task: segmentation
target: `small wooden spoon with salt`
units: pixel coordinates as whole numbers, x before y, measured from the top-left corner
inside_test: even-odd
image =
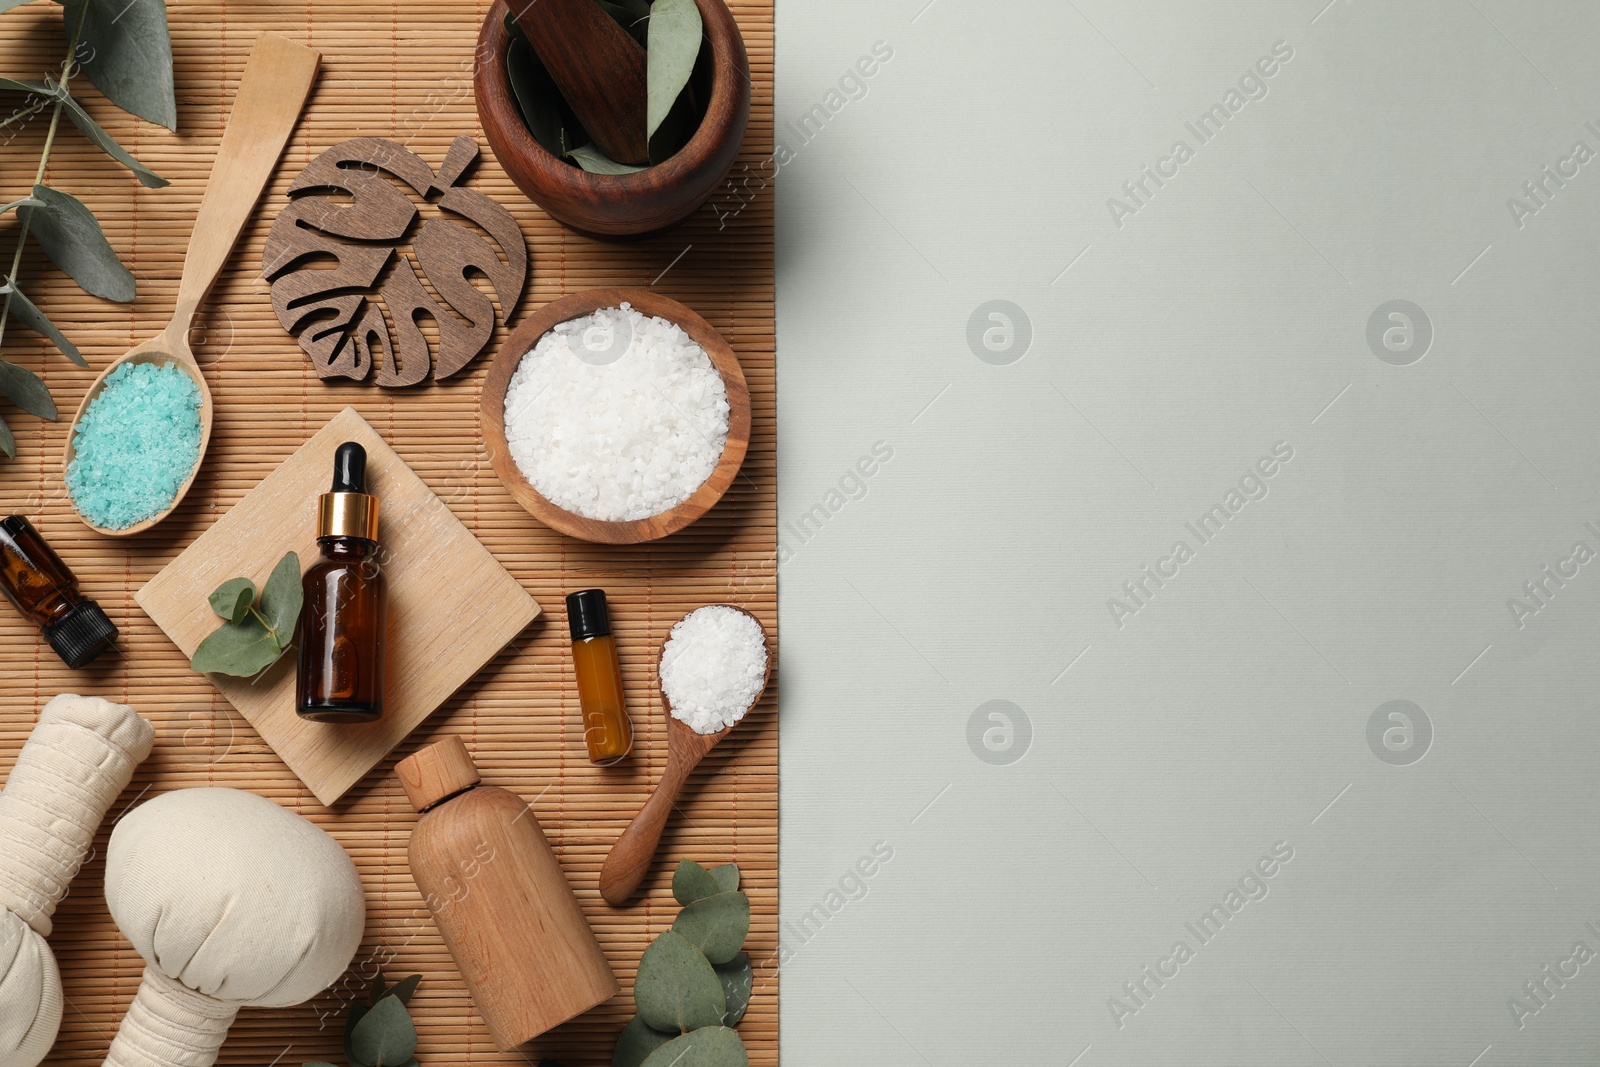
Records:
[[[174,317],[163,331],[112,362],[90,386],[73,420],[64,455],[63,478],[76,455],[75,442],[78,426],[93,401],[102,393],[108,376],[122,364],[173,364],[194,380],[200,395],[200,447],[195,466],[165,511],[119,531],[100,527],[73,509],[89,528],[108,536],[125,537],[147,530],[170,514],[186,496],[203,460],[212,430],[213,408],[209,389],[187,339],[195,312],[215,282],[271,174],[307,98],[320,60],[321,53],[277,35],[263,34],[250,54],[195,222],[180,281]]]
[[[673,715],[670,699],[663,689],[662,698],[668,729],[668,762],[660,782],[639,813],[611,849],[600,873],[599,888],[602,896],[609,904],[619,907],[627,903],[647,875],[669,815],[691,774],[708,753],[745,719],[750,709],[732,726],[712,734],[701,734]],[[772,655],[770,645],[767,649],[767,666],[761,689],[751,702],[750,708],[760,701],[771,675]],[[746,615],[751,614],[730,605],[717,605],[729,607]]]

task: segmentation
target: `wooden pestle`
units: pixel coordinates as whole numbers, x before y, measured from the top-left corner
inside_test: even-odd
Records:
[[[620,163],[643,166],[649,163],[647,58],[645,48],[593,0],[509,0],[517,23],[599,150]]]

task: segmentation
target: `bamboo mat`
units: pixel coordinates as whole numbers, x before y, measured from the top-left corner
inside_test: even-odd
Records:
[[[172,186],[147,191],[64,124],[46,179],[88,202],[140,284],[131,307],[92,299],[31,252],[21,273],[25,288],[86,354],[91,369],[79,370],[15,325],[5,334],[5,356],[43,375],[64,417],[51,425],[3,406],[20,444],[18,459],[0,463],[0,508],[27,513],[122,629],[121,653],[78,673],[65,669],[16,611],[0,606],[0,772],[7,771],[41,706],[59,691],[89,692],[134,705],[158,726],[157,748],[111,813],[173,788],[220,784],[262,793],[324,827],[354,856],[367,890],[368,928],[350,975],[306,1007],[241,1013],[219,1062],[256,1067],[342,1060],[342,1008],[378,965],[391,976],[425,975],[414,1003],[422,1064],[608,1063],[615,1034],[632,1014],[631,979],[643,948],[674,919],[669,870],[681,858],[740,864],[755,916],[748,950],[757,966],[757,994],[739,1030],[756,1065],[777,1063],[777,689],[705,763],[670,824],[644,900],[625,911],[606,907],[595,890],[600,863],[663,769],[667,747],[653,660],[673,621],[704,602],[734,602],[754,612],[776,639],[773,233],[770,191],[724,191],[679,230],[635,245],[604,245],[566,232],[521,195],[492,156],[472,106],[471,57],[488,0],[170,2],[179,101],[179,135],[127,118],[78,79],[91,113]],[[513,503],[489,467],[478,426],[477,397],[488,353],[458,379],[405,392],[319,382],[296,343],[280,329],[258,276],[262,242],[292,177],[322,149],[353,136],[394,137],[437,166],[453,136],[475,135],[486,155],[471,184],[509,207],[528,238],[532,273],[521,314],[569,292],[598,285],[653,286],[705,315],[739,352],[754,400],[754,434],[744,471],[722,504],[692,529],[653,547],[590,546],[549,532]],[[546,613],[332,810],[322,808],[136,606],[132,594],[332,416],[353,404],[542,605]],[[94,373],[170,318],[188,233],[246,56],[263,30],[308,43],[323,53],[322,75],[281,165],[212,296],[194,340],[215,399],[216,428],[208,457],[183,507],[151,532],[126,541],[101,538],[77,522],[60,490],[59,463],[67,425]],[[615,1000],[517,1052],[497,1053],[473,1010],[408,872],[405,850],[415,818],[392,775],[394,761],[446,734],[462,734],[489,780],[529,798],[576,889],[624,989]],[[70,1006],[50,1064],[98,1064],[136,987],[143,963],[109,921],[102,894],[105,831],[58,913],[53,938]],[[595,769],[586,762],[565,630],[564,593],[593,585],[609,590],[639,747],[622,769]],[[65,48],[59,5],[38,2],[0,16],[0,74],[35,79],[56,66]],[[752,167],[771,152],[772,0],[732,0],[751,56],[755,103],[742,161]],[[0,152],[0,193],[10,200],[31,184],[46,124],[36,119]],[[0,248],[10,255],[10,229],[0,227]]]

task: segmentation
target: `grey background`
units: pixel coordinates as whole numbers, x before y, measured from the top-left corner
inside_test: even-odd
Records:
[[[1519,1025],[1509,1003],[1582,942],[1600,952],[1596,707],[1600,560],[1582,567],[1520,626],[1507,603],[1581,541],[1600,552],[1596,354],[1599,157],[1519,224],[1507,201],[1581,142],[1600,149],[1600,5],[1576,0],[933,0],[787,0],[779,5],[778,122],[791,151],[778,183],[783,675],[783,1055],[787,1064],[1592,1065],[1600,1052],[1600,959],[1591,960]],[[1281,40],[1294,58],[1119,229],[1107,205],[1197,119]],[[1013,301],[1031,320],[1031,348],[1008,365],[980,360],[968,343],[969,317],[991,300]],[[1423,308],[1434,336],[1422,359],[1394,366],[1368,346],[1368,318],[1394,299]],[[1423,709],[1433,736],[1420,761],[1386,763],[1367,739],[1375,710],[1398,699]],[[1294,454],[1208,545],[1185,529],[1281,441]],[[1186,930],[1281,841],[1294,855],[1207,945]],[[880,40],[895,54],[807,145],[788,131]],[[1195,556],[1119,628],[1106,604],[1182,538]],[[1195,955],[1118,1026],[1108,1002],[1182,938]],[[992,700],[1012,702],[1032,727],[986,746],[974,712]],[[846,475],[881,440],[894,452],[859,489]],[[894,852],[869,878],[852,872],[878,841]],[[791,527],[818,504],[827,518],[804,540]]]

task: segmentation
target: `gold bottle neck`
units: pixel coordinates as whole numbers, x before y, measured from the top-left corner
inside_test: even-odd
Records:
[[[376,542],[378,537],[379,501],[372,495],[350,492],[323,493],[319,498],[318,511],[318,538],[335,537],[359,538]]]

